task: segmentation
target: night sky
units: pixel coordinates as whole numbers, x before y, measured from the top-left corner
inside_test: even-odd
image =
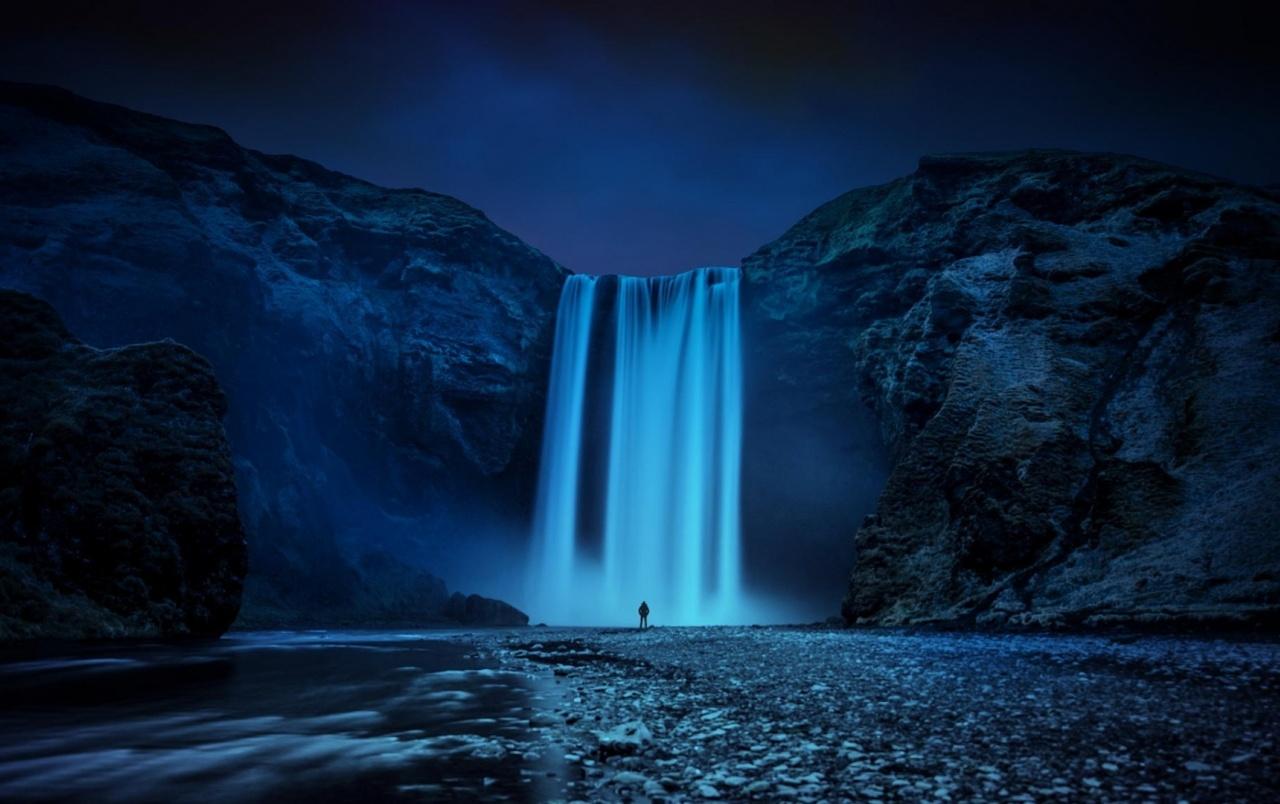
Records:
[[[816,206],[853,187],[881,182],[911,171],[921,153],[1039,146],[1129,152],[1258,184],[1280,182],[1280,50],[1258,4],[1202,3],[1197,11],[1169,3],[802,3],[782,3],[309,3],[263,9],[271,3],[41,3],[35,10],[7,10],[0,28],[0,77],[57,84],[94,98],[191,121],[217,124],[249,148],[297,154],[387,186],[416,186],[460,197],[576,272],[669,273],[705,264],[733,265]]]

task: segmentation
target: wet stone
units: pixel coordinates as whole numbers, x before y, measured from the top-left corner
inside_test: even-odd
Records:
[[[545,736],[561,747],[570,766],[596,756],[609,767],[606,777],[570,794],[594,800],[722,798],[732,800],[1042,800],[1047,799],[1280,800],[1280,644],[1151,637],[1120,641],[1092,636],[921,634],[824,628],[653,628],[642,642],[625,630],[546,630],[545,645],[575,640],[575,652],[594,656],[561,680],[563,694]],[[550,675],[558,662],[532,660],[520,634],[477,636],[486,652],[514,668]]]

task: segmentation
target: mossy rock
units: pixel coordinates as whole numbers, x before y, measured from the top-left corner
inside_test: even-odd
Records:
[[[98,351],[75,340],[47,304],[23,293],[0,291],[0,402],[6,414],[0,425],[0,558],[0,638],[219,635],[238,615],[247,561],[244,535],[237,509],[233,466],[222,423],[228,405],[207,361],[172,341]]]

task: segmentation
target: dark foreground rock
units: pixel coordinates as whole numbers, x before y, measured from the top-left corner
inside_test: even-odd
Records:
[[[23,293],[0,291],[0,491],[0,640],[38,637],[215,636],[226,630],[238,613],[246,567],[246,543],[238,515],[232,461],[222,423],[228,404],[206,360],[172,341],[101,350],[90,348],[72,336],[48,305]]]
[[[1280,603],[1280,365],[1280,204],[1272,193],[1126,156],[1036,151],[1015,154],[929,157],[911,177],[847,194],[820,208],[744,263],[749,315],[789,374],[815,386],[814,397],[861,398],[873,409],[891,454],[893,468],[875,511],[858,529],[844,612],[847,621],[897,623],[937,620],[998,625],[1235,622],[1275,622]]]
[[[364,552],[385,551],[467,587],[464,571],[480,566],[489,578],[521,540],[531,504],[552,320],[564,269],[453,197],[418,190],[381,188],[294,157],[263,154],[241,147],[219,128],[183,123],[88,100],[54,88],[0,82],[0,283],[49,300],[78,335],[100,346],[172,338],[208,357],[232,402],[227,422],[252,560],[245,609],[261,623],[279,612],[339,617],[364,603]]]
[[[1280,791],[1280,648],[1275,644],[1156,638],[1114,640],[1101,637],[942,634],[741,628],[661,629],[639,631],[544,630],[516,637],[495,634],[485,641],[509,663],[554,675],[563,690],[558,711],[534,714],[534,724],[564,750],[569,772],[568,800],[917,800],[938,801],[1131,800],[1273,801]]]

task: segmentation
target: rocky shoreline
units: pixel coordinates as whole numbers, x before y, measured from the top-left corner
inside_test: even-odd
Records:
[[[1189,638],[909,632],[810,628],[718,628],[630,630],[549,629],[476,635],[481,647],[509,666],[553,677],[561,691],[558,708],[531,715],[544,743],[562,747],[567,768],[566,797],[572,800],[792,799],[797,800],[1273,800],[1280,792],[1276,747],[1280,732],[1280,645],[1273,641],[1230,641]]]

